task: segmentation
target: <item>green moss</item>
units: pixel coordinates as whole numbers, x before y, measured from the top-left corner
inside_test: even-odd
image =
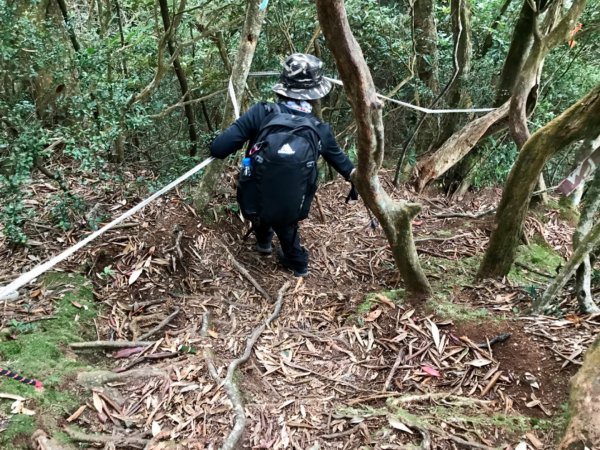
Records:
[[[63,292],[55,303],[53,319],[40,322],[34,331],[18,334],[14,340],[0,342],[0,357],[2,365],[16,371],[23,376],[40,379],[43,383],[44,389],[41,393],[31,387],[6,378],[0,379],[0,391],[20,395],[31,400],[26,403],[27,407],[36,411],[36,415],[32,418],[18,415],[10,417],[10,422],[7,430],[0,434],[0,448],[19,448],[15,442],[15,438],[24,434],[30,435],[33,427],[41,420],[47,430],[55,427],[57,418],[73,411],[81,402],[76,391],[69,382],[76,372],[87,366],[65,352],[68,343],[80,340],[89,333],[91,323],[97,312],[91,286],[83,276],[61,273],[52,273],[45,277],[44,284],[47,289],[59,290]],[[0,414],[8,415],[8,405],[3,405]]]
[[[562,257],[553,249],[544,242],[540,243],[533,243],[529,245],[522,245],[518,247],[517,252],[516,262],[520,263],[550,275],[556,274],[557,269],[564,261]],[[509,281],[516,284],[523,285],[541,284],[545,285],[549,279],[528,270],[514,263],[508,276]]]
[[[431,299],[427,301],[427,307],[439,317],[445,319],[451,320],[457,323],[466,322],[498,321],[503,319],[491,314],[486,308],[474,308],[464,304],[452,303],[438,294]]]

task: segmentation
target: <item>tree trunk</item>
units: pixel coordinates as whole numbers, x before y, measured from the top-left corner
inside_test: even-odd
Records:
[[[533,305],[535,312],[541,313],[553,301],[556,296],[571,278],[577,269],[584,261],[600,242],[600,222],[597,222],[589,232],[577,246],[573,254],[565,266],[563,266],[560,272],[554,280],[547,288],[541,297],[536,300]]]
[[[513,34],[511,42],[503,67],[497,89],[495,105],[498,106],[506,102],[510,97],[519,74],[527,57],[528,53],[533,41],[536,17],[529,0],[524,0]]]
[[[452,135],[439,149],[428,158],[418,164],[417,168],[418,174],[416,187],[420,193],[429,182],[441,176],[465,156],[481,138],[491,126],[507,116],[509,106],[508,102],[493,111],[488,113],[484,116],[469,123],[460,130]]]
[[[527,124],[528,109],[527,105],[531,95],[537,95],[536,88],[538,84],[538,80],[545,57],[556,45],[566,40],[576,21],[585,8],[586,0],[574,0],[571,7],[562,20],[555,27],[553,23],[546,23],[543,25],[550,30],[543,37],[535,22],[534,26],[534,37],[528,57],[519,71],[515,66],[509,69],[518,73],[518,78],[514,85],[509,112],[509,127],[518,149],[521,149],[530,136]],[[556,16],[552,15],[552,22]]]
[[[513,262],[531,196],[544,165],[552,156],[567,145],[577,140],[595,137],[600,126],[600,86],[598,86],[587,95],[573,105],[563,113],[540,129],[527,141],[511,171],[496,216],[496,228],[493,232],[485,255],[479,270],[478,277],[483,278],[503,276],[508,273]]]
[[[505,0],[501,7],[499,12],[493,21],[485,38],[479,52],[480,59],[484,59],[488,52],[491,48],[493,44],[493,33],[497,28],[502,18],[506,12],[512,1],[513,0]]]
[[[573,247],[578,248],[582,239],[590,233],[597,212],[600,208],[600,171],[596,171],[594,178],[589,187],[584,205],[577,228],[573,237]],[[593,257],[589,254],[585,256],[582,264],[577,268],[576,275],[576,289],[580,310],[587,314],[600,312],[600,308],[595,304],[591,290],[591,285],[593,262]]]
[[[454,55],[455,61],[456,77],[452,81],[449,87],[447,95],[447,102],[448,108],[467,107],[471,104],[471,99],[467,90],[465,90],[471,67],[472,50],[471,29],[471,15],[470,0],[451,0],[451,11],[455,49]],[[461,117],[459,114],[448,114],[443,117],[440,134],[435,148],[437,148],[449,138],[455,131]]]
[[[67,5],[65,0],[56,0],[59,7],[63,17],[66,30],[70,39],[75,52],[80,52],[80,45],[75,34],[75,32],[69,18],[68,13]]]
[[[430,105],[439,91],[437,33],[435,18],[435,0],[415,0],[413,8],[414,22],[414,44],[416,60],[416,72],[418,77],[429,92],[418,94],[417,100],[420,105]],[[420,129],[415,144],[417,156],[426,153],[434,142],[439,131],[439,117],[426,115],[419,125]]]
[[[231,81],[238,105],[242,104],[245,87],[264,19],[267,11],[260,8],[261,0],[248,0],[245,20],[237,53],[231,74]],[[199,211],[203,211],[218,184],[218,178],[222,173],[224,165],[223,161],[218,160],[209,165],[194,192],[194,206]],[[225,106],[225,111],[221,128],[227,127],[236,118],[230,99]]]
[[[352,33],[347,18],[343,0],[316,0],[318,15],[328,46],[333,54],[350,103],[352,107],[357,127],[358,168],[354,180],[360,195],[379,220],[390,243],[395,260],[401,275],[409,291],[418,296],[429,296],[433,292],[420,266],[412,235],[412,220],[420,210],[420,205],[403,201],[395,203],[381,186],[378,171],[383,161],[384,151],[384,135],[382,115],[383,104],[378,100],[373,81],[362,52]]]
[[[184,113],[187,120],[189,136],[191,144],[190,151],[190,156],[195,156],[197,152],[197,148],[198,136],[196,131],[194,110],[192,105],[186,102],[191,101],[186,75],[180,63],[179,57],[175,55],[175,48],[174,44],[173,33],[169,38],[167,42],[167,46],[169,53],[173,59],[173,67],[179,82],[184,104]],[[168,31],[171,26],[171,22],[167,0],[159,0],[159,3],[161,15],[165,32]]]
[[[434,5],[434,0],[415,0],[413,9],[415,34],[416,70],[418,77],[433,94],[439,90],[438,81],[438,64],[437,31],[435,22]],[[430,99],[434,96],[431,94]]]
[[[581,450],[585,448],[592,449],[600,448],[600,335],[587,351],[583,365],[571,380],[571,389],[569,403],[569,422],[562,440],[559,446],[559,450]]]

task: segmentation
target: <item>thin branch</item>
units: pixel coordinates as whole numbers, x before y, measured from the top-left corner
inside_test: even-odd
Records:
[[[75,349],[97,349],[102,348],[111,349],[130,348],[150,346],[156,343],[153,341],[134,341],[117,340],[113,341],[94,341],[71,343],[69,345],[70,348]]]
[[[223,246],[235,268],[248,280],[267,301],[271,301],[271,297],[257,281],[253,278],[245,267],[239,262],[235,259],[227,247]]]
[[[180,307],[176,307],[173,313],[171,314],[158,324],[156,327],[140,336],[139,339],[143,341],[143,340],[148,338],[164,328],[167,325],[178,315],[180,311]]]

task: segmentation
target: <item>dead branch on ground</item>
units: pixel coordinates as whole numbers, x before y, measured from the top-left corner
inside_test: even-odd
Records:
[[[141,341],[143,340],[136,341],[116,340],[114,341],[94,341],[71,343],[69,345],[70,348],[75,349],[114,349],[129,348],[142,347],[149,346],[155,344],[155,341]]]
[[[180,311],[180,307],[176,307],[173,313],[172,313],[157,325],[156,327],[139,337],[140,341],[148,338],[161,330],[166,326],[178,315]]]
[[[227,253],[232,263],[235,267],[257,290],[267,301],[271,301],[271,297],[257,281],[250,274],[246,268],[239,262],[235,259],[227,247],[223,246]]]
[[[110,435],[106,434],[89,434],[81,432],[69,427],[68,426],[65,430],[69,437],[75,441],[80,442],[108,444],[111,444],[117,447],[134,448],[144,448],[149,441],[139,436]]]

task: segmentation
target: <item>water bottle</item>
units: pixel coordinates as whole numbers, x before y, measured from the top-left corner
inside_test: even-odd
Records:
[[[251,174],[251,158],[249,157],[244,157],[242,161],[242,175],[248,178]]]

